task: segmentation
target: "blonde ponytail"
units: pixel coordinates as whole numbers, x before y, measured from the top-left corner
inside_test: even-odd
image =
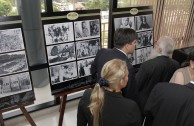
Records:
[[[90,99],[91,101],[89,106],[88,106],[93,117],[93,126],[99,126],[100,124],[99,125],[101,112],[104,102],[104,90],[100,87],[101,86],[97,83],[94,88],[90,97]]]

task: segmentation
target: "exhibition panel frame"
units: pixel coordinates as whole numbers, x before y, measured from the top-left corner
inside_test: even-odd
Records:
[[[31,79],[31,75],[29,71],[28,61],[27,54],[25,48],[24,36],[23,31],[22,24],[17,22],[17,23],[12,22],[12,23],[5,24],[1,24],[0,27],[0,109],[4,109],[13,107],[17,105],[25,105],[29,103],[33,103],[35,99],[35,98],[32,81]],[[17,17],[6,18],[1,18],[1,20],[9,22],[10,21],[21,19]]]
[[[47,53],[47,58],[49,69],[49,75],[51,90],[51,92],[53,95],[74,89],[78,89],[82,87],[95,84],[96,80],[92,77],[91,72],[91,65],[97,53],[101,48],[101,29],[100,10],[84,10],[80,11],[73,11],[57,12],[50,14],[43,14],[42,17],[43,30],[44,32],[45,46]],[[70,14],[70,18],[68,17]]]

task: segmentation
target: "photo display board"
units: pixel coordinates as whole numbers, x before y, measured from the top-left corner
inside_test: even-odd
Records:
[[[45,47],[47,51],[47,58],[49,66],[49,73],[50,79],[51,91],[53,95],[62,92],[94,84],[95,80],[92,78],[91,71],[91,65],[97,53],[101,48],[101,31],[100,10],[84,10],[80,11],[76,11],[56,12],[51,15],[47,14],[48,15],[43,15],[44,19],[42,22],[45,40]],[[77,15],[77,19],[71,20],[66,15],[72,14]],[[57,18],[54,17],[57,16]]]
[[[10,24],[8,25],[0,25],[0,109],[2,109],[10,107],[17,105],[24,105],[35,100],[35,97],[32,84],[31,77],[28,66],[28,61],[25,49],[24,38],[23,32],[21,24]]]
[[[150,54],[154,46],[153,37],[154,37],[153,32],[153,28],[154,24],[153,19],[153,12],[152,7],[148,6],[143,6],[141,7],[123,8],[119,8],[113,9],[113,15],[112,13],[113,21],[112,27],[113,25],[112,32],[113,30],[112,36],[115,36],[114,35],[115,30],[119,28],[130,28],[134,29],[137,33],[138,34],[138,38],[136,46],[136,48],[133,54],[131,54],[128,56],[132,64],[132,65],[136,65],[140,64],[146,60]],[[114,37],[113,37],[113,41],[114,39]]]

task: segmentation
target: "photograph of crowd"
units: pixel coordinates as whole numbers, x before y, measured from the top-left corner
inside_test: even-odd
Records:
[[[61,64],[59,65],[50,67],[50,73],[51,81],[52,85],[55,84],[63,82],[70,80],[76,79],[78,75],[77,74],[77,67],[76,62],[71,62],[69,63]]]
[[[153,26],[152,14],[148,14],[150,15],[143,15],[137,16],[135,17],[136,21],[136,28],[137,32],[139,30],[147,30],[152,28]]]
[[[80,21],[74,22],[74,26],[75,38],[77,40],[87,39],[91,38],[100,37],[100,26],[99,19],[94,19],[96,20],[90,20]]]
[[[136,51],[134,51],[133,54],[128,54],[129,62],[133,65],[137,64],[136,63],[136,59],[135,61],[136,57]]]
[[[98,51],[98,49],[99,51],[101,47],[100,46],[100,39],[91,39],[93,40],[80,41],[76,42],[76,46],[77,58],[78,59],[86,58],[96,56],[96,55]]]
[[[140,49],[136,50],[136,56],[137,56],[136,60],[137,60],[136,64],[139,64],[144,62],[147,58],[147,49],[145,48]]]
[[[62,23],[48,24],[44,25],[44,30],[46,42],[46,45],[61,43],[66,42],[74,41],[73,27],[73,23],[71,22],[67,22],[69,23]]]
[[[93,63],[94,59],[95,58],[90,58],[92,59],[86,59],[78,61],[78,70],[79,78],[82,77],[86,76],[91,75],[91,64]]]
[[[8,76],[0,77],[0,98],[16,94],[32,90],[31,82],[30,80],[30,76],[28,72],[24,72],[26,73],[22,73]]]
[[[47,46],[47,51],[49,64],[51,65],[59,63],[67,62],[71,61],[76,60],[75,47],[74,41],[73,43],[68,43],[55,45],[51,46]]]
[[[12,29],[0,30],[0,53],[8,52],[13,51],[20,50],[24,49],[24,46],[22,33],[21,28],[14,28],[16,29]]]
[[[4,75],[9,74],[20,72],[28,70],[28,66],[26,57],[25,52],[26,51],[18,51],[20,52],[16,52],[10,53],[0,54],[0,76]]]
[[[154,45],[153,44],[153,35],[152,31],[146,31],[144,32],[139,32],[138,35],[138,39],[136,48],[140,48],[150,46]]]
[[[134,18],[133,16],[131,17],[126,17],[118,18],[114,18],[114,22],[115,30],[119,28],[130,28],[135,29],[135,25],[134,21],[135,23]]]

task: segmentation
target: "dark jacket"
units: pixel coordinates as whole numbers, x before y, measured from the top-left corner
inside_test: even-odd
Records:
[[[169,82],[173,74],[179,67],[179,63],[176,61],[166,56],[159,56],[155,58],[147,61],[141,64],[140,68],[137,74],[136,75],[136,79],[139,93],[141,105],[141,109],[143,110],[146,103],[148,97],[151,91],[155,85],[159,82]]]
[[[102,112],[100,120],[101,125],[99,126],[141,126],[142,124],[141,118],[141,114],[138,106],[135,102],[129,99],[123,97],[121,93],[117,93],[113,92],[105,91],[104,96],[104,105],[102,109]],[[78,107],[77,120],[77,126],[88,126],[93,126],[92,116],[90,111],[88,107],[90,103],[90,98],[92,90],[90,89],[89,89],[85,91],[83,96],[79,103]]]
[[[115,59],[120,59],[124,61],[126,61],[128,68],[129,74],[128,79],[128,83],[126,87],[122,90],[123,96],[131,99],[139,103],[139,99],[138,94],[137,87],[135,79],[135,75],[136,71],[130,63],[130,61],[126,55],[117,49],[115,48],[111,49],[101,49],[97,54],[91,67],[91,72],[93,76],[97,77],[97,81],[99,80],[102,68],[105,63],[110,60]]]
[[[194,84],[188,83],[190,84],[185,85],[181,85],[168,83],[158,83],[152,91],[145,107],[145,111],[147,119],[145,126],[194,126],[194,121],[193,116],[194,118]]]

